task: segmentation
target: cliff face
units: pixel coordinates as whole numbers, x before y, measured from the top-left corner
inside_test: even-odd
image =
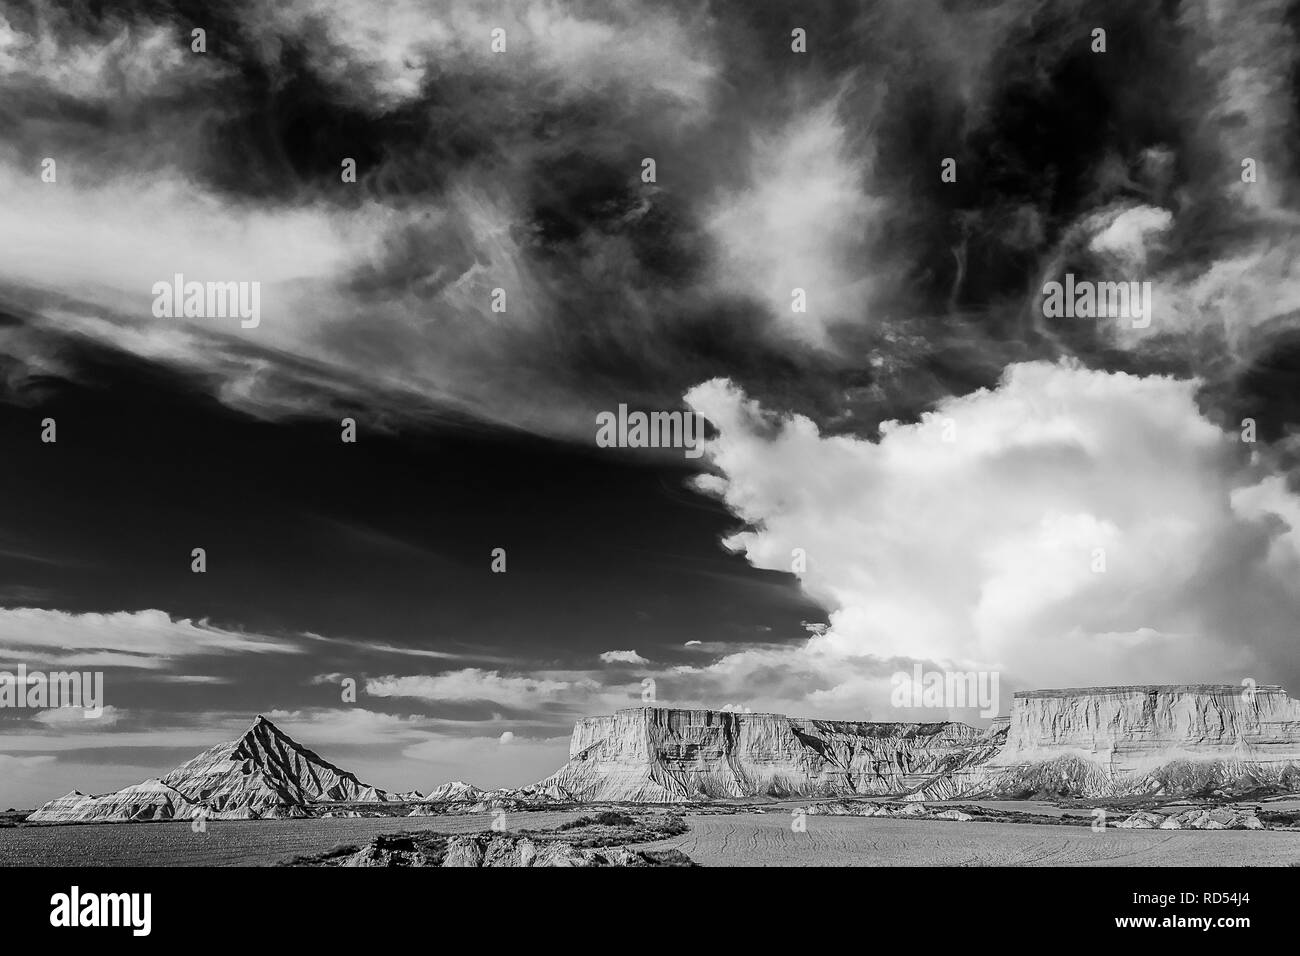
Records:
[[[541,783],[585,801],[668,802],[736,797],[890,795],[912,800],[970,797],[1193,795],[1215,791],[1246,792],[1262,786],[1300,792],[1300,704],[1277,686],[1261,686],[1250,692],[1233,685],[1164,685],[1045,690],[1015,694],[1009,718],[997,718],[986,732],[953,722],[922,724],[819,721],[764,714],[642,708],[580,720],[574,730],[567,764]]]
[[[876,794],[951,795],[970,771],[995,752],[1001,738],[960,723],[872,723],[795,719],[779,715],[651,708],[638,708],[578,721],[573,734],[568,763],[537,786],[558,788],[584,801],[669,802],[764,795],[779,796]]]
[[[988,761],[971,791],[1006,796],[1037,794],[1118,795],[1126,794],[1187,795],[1218,788],[1241,790],[1270,785],[1288,789],[1300,789],[1300,701],[1292,700],[1280,686],[1258,686],[1252,693],[1234,685],[1167,685],[1088,688],[1017,693],[1014,697],[1005,745]]]
[[[122,822],[144,820],[192,819],[201,816],[212,819],[249,819],[309,816],[312,803],[333,801],[368,802],[387,800],[387,794],[360,782],[355,776],[332,765],[279,731],[271,722],[260,716],[238,739],[209,749],[162,777],[93,798],[75,791],[47,803],[26,819],[35,822]]]

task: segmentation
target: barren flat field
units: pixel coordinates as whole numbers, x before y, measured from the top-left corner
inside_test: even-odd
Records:
[[[679,837],[646,846],[652,849],[677,848],[703,866],[955,866],[987,865],[1254,866],[1300,864],[1300,832],[1115,830],[1096,833],[1084,826],[935,821],[849,817],[807,817],[807,832],[791,832],[789,816],[770,814],[739,814],[732,816],[687,817],[691,830]]]
[[[341,843],[364,843],[377,834],[426,829],[447,833],[477,832],[489,829],[493,820],[490,813],[433,817],[343,818],[238,821],[208,820],[206,832],[193,832],[190,822],[83,824],[0,828],[0,866],[258,866],[272,864],[296,855],[321,852]],[[510,827],[547,829],[580,817],[581,812],[523,812],[508,816]]]
[[[1097,833],[1080,826],[809,816],[805,833],[792,832],[786,813],[685,816],[691,830],[670,840],[644,845],[649,849],[677,848],[703,866],[874,866],[897,865],[936,866],[1005,865],[1262,866],[1300,863],[1300,832],[1115,830]],[[142,865],[255,866],[272,864],[298,854],[319,853],[341,843],[363,843],[377,834],[424,828],[448,833],[478,832],[490,828],[490,814],[458,816],[248,821],[209,821],[207,832],[194,833],[188,823],[70,825],[0,829],[0,866],[117,866]],[[507,820],[512,828],[549,828],[579,817],[579,812],[512,813]]]

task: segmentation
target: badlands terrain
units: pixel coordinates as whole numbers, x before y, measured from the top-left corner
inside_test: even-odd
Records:
[[[713,812],[682,809],[683,834],[628,847],[638,851],[676,850],[693,863],[704,866],[928,866],[965,865],[1280,866],[1300,864],[1300,830],[1236,830],[1092,829],[1085,814],[1063,824],[1052,817],[1062,811],[1049,804],[1017,803],[1025,815],[1020,822],[999,822],[808,815],[804,832],[791,830],[791,809],[783,804]],[[495,838],[490,814],[468,813],[438,817],[344,817],[217,821],[196,832],[188,822],[163,822],[117,826],[86,824],[0,828],[0,866],[262,866],[291,863],[313,865],[302,858],[328,857],[343,848],[354,852],[396,834],[469,837],[482,842]],[[511,834],[553,829],[603,811],[582,808],[563,810],[531,810],[506,814]],[[647,808],[628,806],[622,812],[643,819]],[[1300,810],[1299,801],[1286,816]]]
[[[519,789],[485,790],[457,780],[423,794],[386,792],[329,763],[260,717],[237,740],[212,748],[164,775],[107,795],[65,794],[29,814],[0,821],[0,865],[103,864],[386,866],[935,865],[1282,865],[1300,861],[1300,705],[1277,686],[1180,685],[1033,691],[1015,695],[1010,715],[981,730],[962,723],[842,722],[745,713],[642,707],[577,722],[566,764],[541,782]]]
[[[909,800],[968,798],[1164,796],[1271,794],[1300,791],[1300,704],[1275,686],[1181,685],[1086,688],[1024,692],[1014,695],[1010,716],[981,731],[962,723],[870,723],[793,719],[779,715],[639,708],[579,721],[572,736],[569,762],[539,785],[584,799],[659,802],[758,796],[838,796],[889,795]]]

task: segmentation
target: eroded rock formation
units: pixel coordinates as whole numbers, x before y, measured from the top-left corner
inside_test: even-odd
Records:
[[[517,790],[483,790],[458,780],[434,789],[414,815],[523,809],[572,802],[670,803],[764,797],[820,797],[889,796],[910,801],[981,797],[1223,796],[1268,791],[1300,792],[1300,704],[1277,686],[1165,685],[1030,691],[1015,694],[1010,713],[983,731],[962,723],[849,722],[791,718],[780,715],[642,707],[577,721],[567,763],[547,779]],[[95,798],[75,791],[51,801],[27,818],[37,823],[299,816],[355,812],[326,805],[420,799],[418,794],[390,795],[323,760],[259,717],[242,737],[206,751],[162,777]]]
[[[422,799],[428,802],[461,801],[479,801],[486,792],[477,787],[462,781],[452,781],[434,788]]]
[[[314,804],[334,802],[349,803],[379,802],[388,799],[387,793],[362,783],[353,775],[329,763],[285,735],[261,715],[241,737],[207,750],[162,777],[94,798],[75,791],[44,805],[26,819],[35,822],[122,822],[144,820],[191,819],[198,816],[214,819],[249,819],[309,816]]]
[[[1138,794],[1158,796],[1212,795],[1215,791],[1248,792],[1265,786],[1288,791],[1300,789],[1300,701],[1292,700],[1281,687],[1265,686],[1250,689],[1231,685],[1161,685],[1088,688],[1023,692],[1014,696],[1005,745],[983,766],[980,776],[965,792],[998,796],[1112,796]]]
[[[377,802],[387,800],[387,794],[358,780],[356,776],[329,763],[280,732],[271,721],[260,715],[245,734],[233,741],[217,745],[171,771],[161,780],[193,801],[209,809],[213,815],[226,818],[263,817],[278,811],[286,811],[319,802]]]
[[[1258,830],[1266,828],[1253,811],[1229,807],[1193,808],[1166,814],[1148,811],[1139,811],[1114,825],[1119,828],[1132,829],[1247,829]]]
[[[981,731],[962,723],[874,723],[796,719],[778,715],[644,707],[619,711],[614,716],[586,718],[576,723],[567,764],[537,787],[556,787],[582,801],[677,802],[720,798],[908,794],[939,798],[958,791],[971,770],[990,757],[1000,744],[1001,731]]]
[[[1261,790],[1300,791],[1300,704],[1277,686],[1157,685],[1032,691],[1015,694],[1010,715],[982,731],[961,723],[866,723],[787,718],[780,715],[639,707],[579,721],[575,726],[567,764],[537,786],[556,788],[584,801],[667,802],[750,797],[889,795],[910,800],[947,799],[955,797],[1158,796],[1234,795]]]
[[[201,808],[176,790],[155,778],[100,796],[85,795],[75,790],[50,802],[28,817],[29,821],[56,822],[143,821],[150,820],[191,819]]]

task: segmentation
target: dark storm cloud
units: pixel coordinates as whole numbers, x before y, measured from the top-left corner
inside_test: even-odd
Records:
[[[727,374],[758,398],[806,413],[832,427],[868,432],[880,418],[913,416],[945,395],[990,385],[1013,360],[1070,353],[1102,367],[1191,372],[1226,381],[1275,348],[1272,335],[1258,336],[1244,356],[1217,315],[1170,314],[1140,341],[1099,323],[1042,319],[1038,288],[1049,273],[1108,274],[1089,242],[1115,215],[1138,206],[1169,211],[1173,225],[1143,267],[1190,287],[1220,260],[1259,254],[1293,200],[1290,90],[1263,81],[1290,72],[1294,46],[1284,10],[1262,4],[1241,24],[1218,24],[1203,7],[1112,3],[947,5],[938,3],[728,4],[706,16],[687,4],[541,4],[513,14],[473,2],[371,6],[339,0],[303,0],[281,5],[126,4],[95,10],[7,7],[7,187],[27,194],[11,217],[46,217],[48,242],[68,250],[67,262],[39,246],[4,271],[14,286],[78,285],[81,297],[116,310],[117,321],[63,325],[225,382],[226,400],[270,415],[328,405],[302,363],[338,370],[379,405],[404,392],[537,430],[586,436],[593,412],[621,401],[672,406],[690,385]],[[242,345],[209,343],[183,320],[163,329],[142,310],[143,291],[174,265],[273,282],[268,328]],[[144,247],[140,263],[86,276],[85,258],[132,240]],[[28,184],[44,155],[64,157],[63,205]],[[1239,153],[1250,150],[1269,172],[1253,198],[1237,188]],[[789,288],[808,289],[809,314],[790,313]],[[792,27],[808,30],[809,54],[790,53]],[[356,158],[360,181],[341,184],[339,161]],[[207,30],[208,53],[190,53],[189,30]],[[508,53],[489,52],[493,27],[507,30]],[[488,311],[492,288],[508,293],[507,314]],[[957,159],[957,183],[940,182],[939,161]],[[1107,52],[1090,51],[1090,30],[1107,28]],[[1234,357],[1206,362],[1206,335]],[[658,183],[640,181],[640,160],[658,163]]]

